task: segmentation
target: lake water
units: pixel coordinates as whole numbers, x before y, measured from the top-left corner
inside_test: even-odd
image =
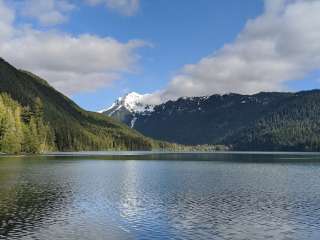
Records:
[[[66,239],[70,240],[77,239],[99,240],[112,239],[157,239],[161,240],[172,239],[240,239],[300,239],[320,239],[320,154],[261,154],[257,153],[171,154],[127,153],[114,155],[105,153],[65,154],[34,157],[0,157],[0,239]]]

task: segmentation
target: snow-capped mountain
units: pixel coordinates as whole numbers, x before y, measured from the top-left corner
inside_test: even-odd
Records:
[[[119,97],[109,108],[101,110],[99,112],[117,119],[125,123],[131,127],[132,128],[133,128],[136,120],[136,114],[147,113],[153,111],[153,105],[148,104],[144,101],[148,95],[149,94],[144,94],[144,95],[136,93],[137,92],[132,92],[127,94],[122,97]]]
[[[252,95],[230,94],[206,96],[202,97],[184,97],[157,105],[152,106],[149,110],[146,103],[150,98],[134,93],[129,94],[117,100],[114,105],[105,111],[105,113],[125,123],[146,136],[156,139],[190,145],[205,144],[222,144],[235,146],[239,149],[245,149],[250,145],[252,149],[259,148],[264,149],[265,144],[269,144],[275,149],[283,143],[264,142],[267,140],[270,141],[276,140],[283,141],[282,135],[280,136],[275,134],[290,133],[292,126],[286,123],[292,124],[291,120],[295,122],[296,126],[301,126],[304,122],[313,121],[309,116],[313,116],[318,121],[319,117],[312,112],[319,105],[320,97],[320,90],[318,91],[309,91],[297,93],[260,93]],[[300,114],[305,114],[303,122],[302,123]],[[258,134],[266,134],[266,137],[262,137]]]
[[[106,113],[118,119],[124,122],[144,135],[155,139],[189,145],[220,144],[231,146],[235,150],[310,151],[310,148],[320,152],[320,140],[319,135],[320,127],[320,90],[312,90],[295,93],[289,92],[263,92],[251,95],[233,94],[215,95],[200,97],[183,97],[153,106],[149,109],[147,103],[152,101],[152,95],[147,96],[131,93],[117,100],[113,106],[107,109]]]

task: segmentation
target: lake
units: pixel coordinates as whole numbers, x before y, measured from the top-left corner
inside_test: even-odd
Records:
[[[247,239],[320,239],[320,154],[280,153],[200,153],[168,154],[139,152],[107,153],[96,153],[85,153],[53,154],[45,156],[11,157],[0,157],[0,239],[43,239],[47,240],[60,239],[86,239],[90,240],[109,239],[157,239],[161,240],[172,239],[230,239],[234,240]]]

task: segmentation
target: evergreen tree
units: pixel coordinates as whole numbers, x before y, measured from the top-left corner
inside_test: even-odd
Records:
[[[2,137],[1,144],[1,149],[3,152],[10,153],[19,153],[21,150],[21,144],[17,138],[17,131],[14,117],[12,112],[9,108],[6,113],[5,120],[5,129],[4,133]]]

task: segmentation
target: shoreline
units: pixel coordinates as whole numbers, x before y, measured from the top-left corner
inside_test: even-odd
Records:
[[[168,155],[172,154],[189,155],[195,154],[204,155],[236,155],[286,155],[319,155],[320,157],[320,152],[306,152],[292,151],[294,152],[286,151],[81,151],[77,152],[71,151],[66,152],[49,152],[37,154],[12,154],[0,153],[0,157],[30,157],[34,156],[38,157],[55,156],[59,156],[63,157],[64,156],[68,157],[77,156],[137,156],[158,155]]]

